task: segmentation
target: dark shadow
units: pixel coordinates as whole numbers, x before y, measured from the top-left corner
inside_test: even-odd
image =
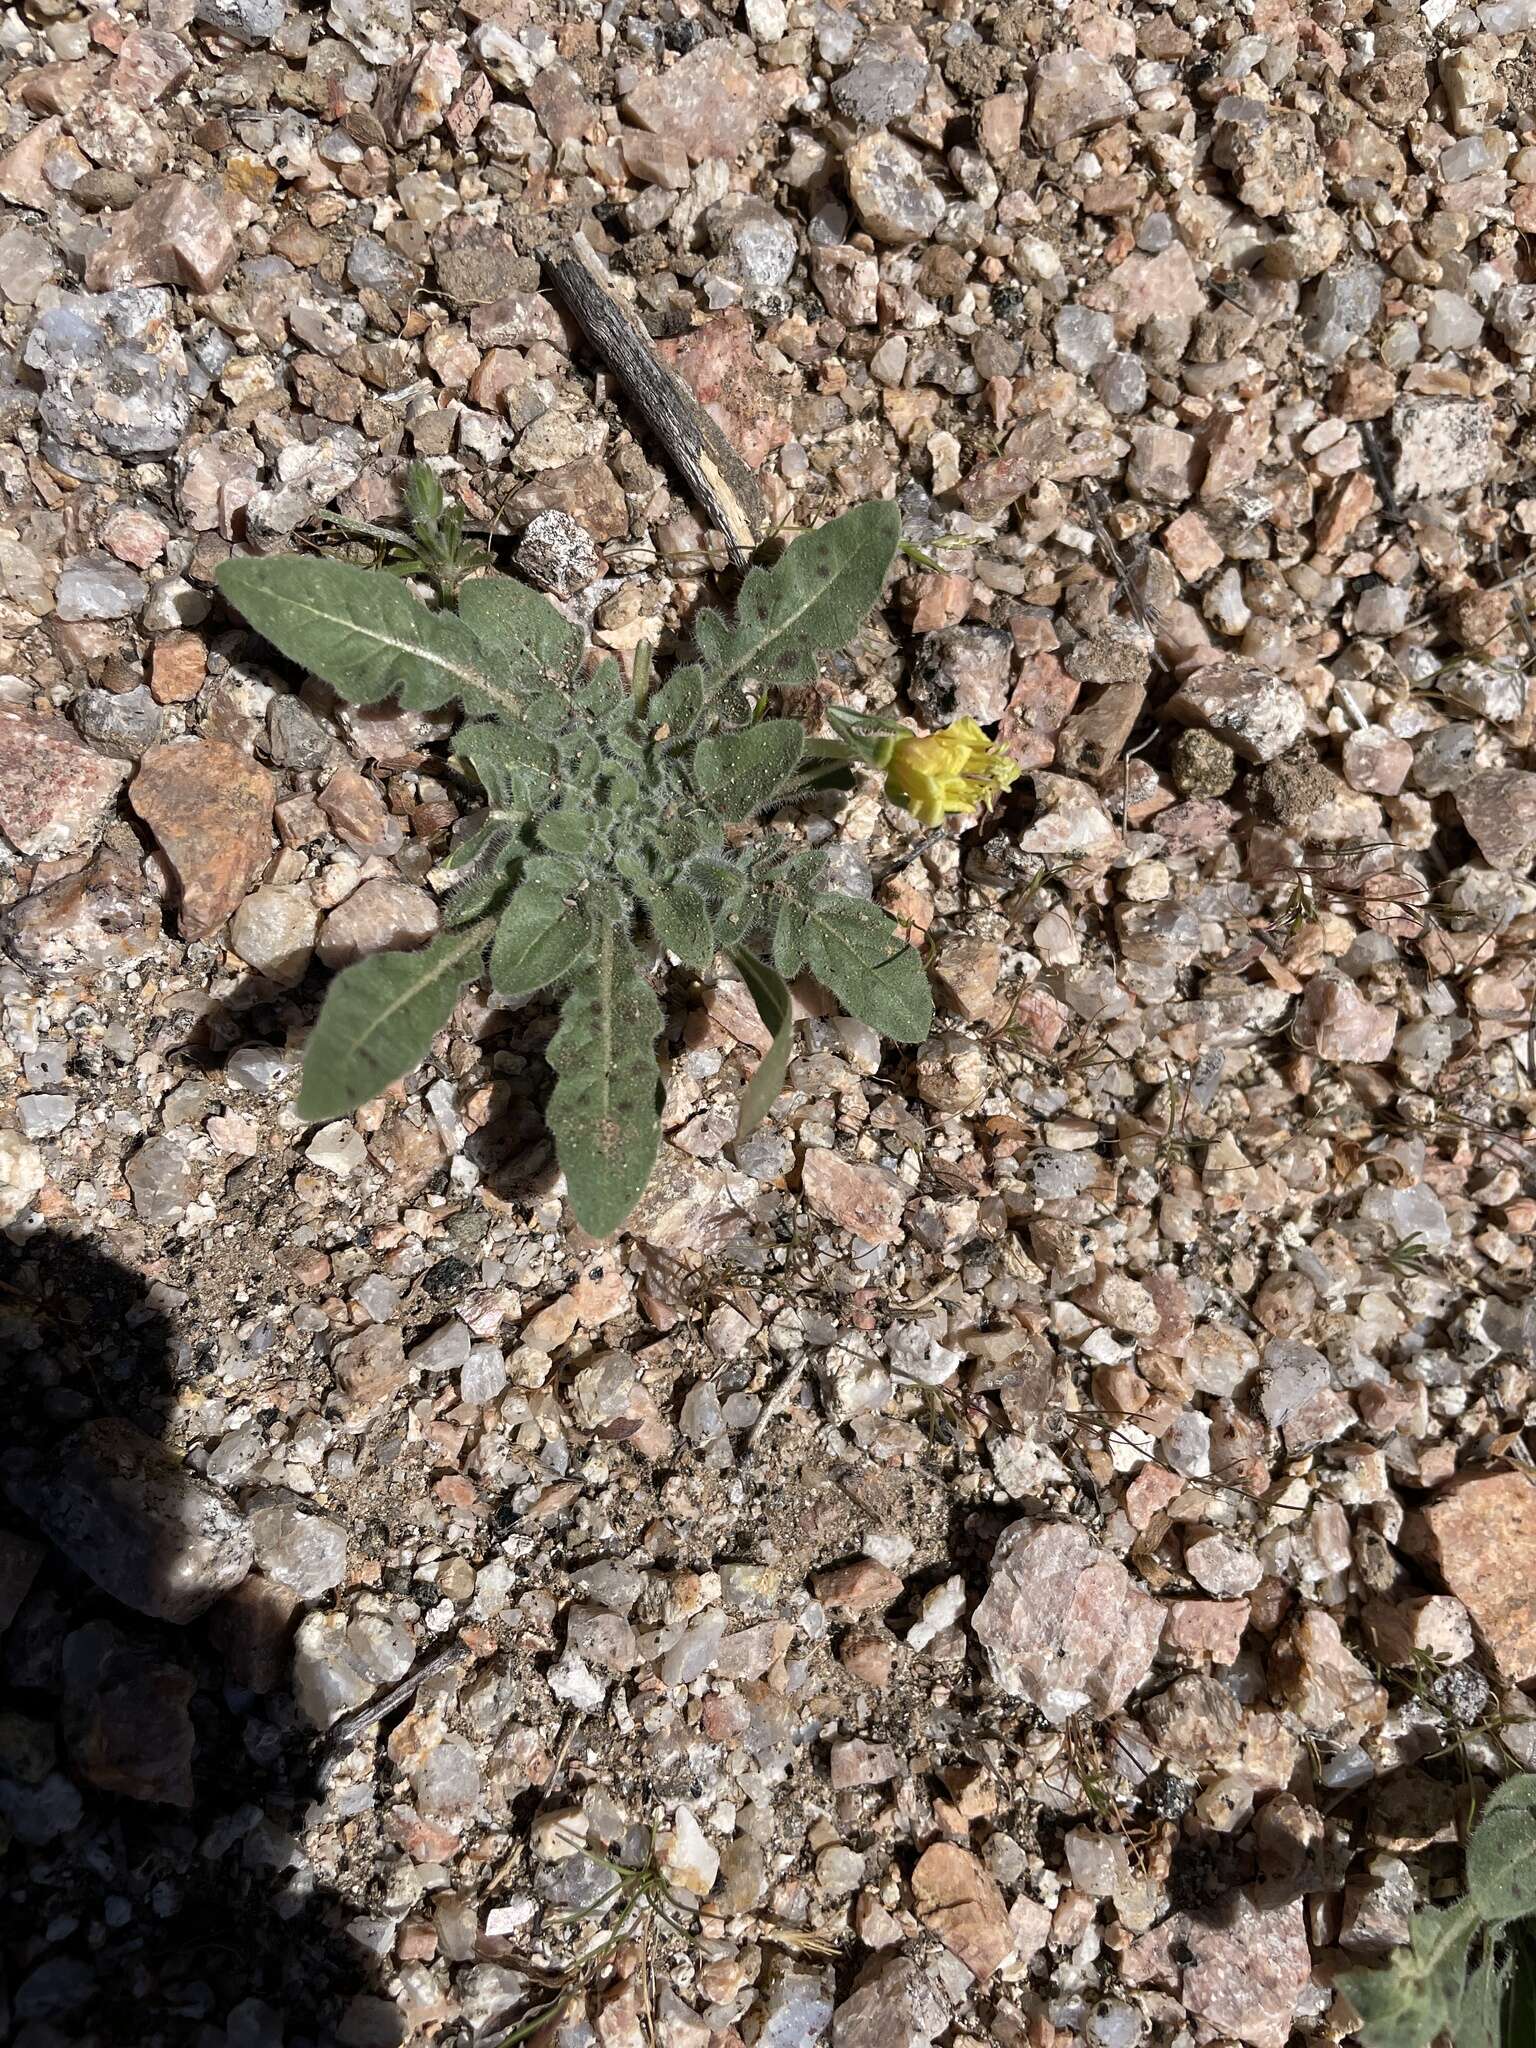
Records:
[[[228,1595],[205,1600],[210,1585],[243,1573],[239,1513],[187,1488],[187,1472],[159,1447],[185,1365],[174,1321],[153,1304],[142,1280],[80,1237],[49,1230],[20,1245],[0,1233],[0,1346],[6,1414],[0,1447],[0,1837],[9,1835],[0,1948],[0,2036],[25,2048],[332,2048],[342,2012],[359,1992],[376,1992],[365,1951],[343,1929],[341,1908],[285,1865],[315,1791],[319,1739],[295,1711],[278,1640],[266,1674],[252,1669],[251,1639]]]

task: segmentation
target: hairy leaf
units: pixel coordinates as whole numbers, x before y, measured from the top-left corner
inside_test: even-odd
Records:
[[[933,1018],[932,998],[921,959],[882,910],[867,900],[824,892],[816,898],[808,913],[805,944],[810,971],[835,995],[847,1011],[899,1043],[916,1043],[927,1037]]]
[[[450,613],[429,611],[390,575],[301,555],[269,559],[232,558],[221,564],[216,577],[220,591],[279,652],[324,680],[351,701],[368,704],[393,696],[410,709],[433,709],[455,699],[471,714],[516,713],[517,697],[496,675],[475,637]]]
[[[403,493],[403,501],[408,520],[413,527],[417,525],[434,526],[441,520],[447,508],[447,500],[439,479],[425,462],[415,462],[408,470]]]
[[[545,814],[539,823],[537,830],[539,841],[553,852],[580,858],[590,855],[594,848],[596,836],[594,819],[588,810],[568,801],[559,808]]]
[[[861,506],[796,539],[773,568],[751,570],[744,584],[733,621],[708,612],[700,618],[697,634],[699,662],[675,674],[651,699],[652,726],[666,723],[676,735],[689,731],[705,706],[729,690],[739,693],[749,681],[759,687],[793,685],[813,677],[816,653],[845,647],[878,599],[900,539],[901,514],[894,502],[882,501]]]
[[[615,768],[606,775],[605,785],[607,801],[616,810],[624,811],[639,805],[641,789],[638,777],[625,768]]]
[[[763,920],[763,908],[756,895],[747,871],[727,856],[710,853],[690,860],[684,877],[703,897],[710,906],[718,945],[729,946],[737,943]]]
[[[551,802],[555,755],[548,743],[503,720],[487,720],[462,727],[453,740],[453,751],[471,766],[495,804],[534,814]]]
[[[791,901],[781,904],[772,931],[772,959],[776,971],[786,979],[792,979],[804,970],[807,963],[809,939],[809,912],[801,903]]]
[[[1512,1969],[1511,1958],[1496,1953],[1491,1940],[1485,1940],[1481,1957],[1467,1978],[1453,2022],[1456,2048],[1502,2048],[1505,2041],[1502,2020]]]
[[[653,1047],[663,1022],[660,1006],[625,932],[607,925],[597,933],[591,957],[576,976],[564,1000],[561,1023],[546,1055],[559,1078],[547,1109],[573,1210],[582,1228],[596,1238],[617,1230],[645,1189],[659,1146],[661,1086]]]
[[[494,992],[508,998],[528,995],[566,976],[581,964],[591,951],[592,934],[584,906],[572,903],[562,886],[526,875],[500,914],[490,952],[490,980]]]
[[[729,955],[753,999],[759,1017],[773,1039],[769,1050],[762,1056],[741,1097],[736,1135],[738,1143],[760,1124],[784,1086],[793,1040],[792,998],[784,981],[774,969],[747,949],[734,947]]]
[[[1408,1947],[1395,1950],[1388,1966],[1378,1971],[1348,1971],[1339,1982],[1361,2018],[1360,2037],[1365,2048],[1427,2048],[1437,2034],[1451,2024],[1461,2002],[1469,1948],[1478,1924],[1465,1899],[1443,1912],[1426,1906],[1413,1916]]]
[[[1469,1896],[1483,1919],[1495,1925],[1536,1913],[1536,1775],[1526,1774],[1509,1779],[1491,1795],[1470,1838],[1467,1851],[1467,1880]]]
[[[587,731],[569,731],[561,735],[557,743],[558,773],[567,786],[591,788],[604,762],[597,740]]]
[[[483,648],[504,668],[512,687],[520,691],[564,681],[573,673],[583,648],[583,634],[548,599],[512,578],[486,574],[463,583],[457,598],[460,617]]]
[[[524,725],[532,732],[540,736],[553,739],[566,729],[569,722],[570,706],[564,694],[557,689],[542,689],[533,691],[520,705],[519,714]]]
[[[470,926],[446,931],[417,951],[379,953],[344,970],[332,985],[307,1048],[298,1111],[308,1121],[325,1121],[346,1115],[418,1064],[450,1017],[459,987],[479,974],[493,924],[489,918]]]
[[[707,902],[697,890],[690,888],[682,877],[675,881],[650,879],[638,891],[656,939],[686,965],[701,970],[708,967],[716,949],[716,937]]]
[[[804,728],[797,720],[773,718],[734,732],[707,736],[699,741],[694,753],[695,778],[702,793],[724,818],[733,822],[749,819],[773,801],[799,762],[804,744]]]
[[[633,716],[633,704],[616,657],[608,655],[599,662],[592,672],[575,690],[573,700],[577,708],[589,718],[601,722],[608,720],[616,712],[621,712],[627,720]]]
[[[450,871],[462,871],[477,865],[486,860],[503,840],[507,829],[504,823],[487,812],[481,812],[479,823],[453,849],[444,864]]]
[[[446,902],[444,920],[448,926],[462,926],[494,909],[513,884],[518,870],[518,853],[512,828],[500,817],[490,817],[454,854],[446,865],[463,876]]]

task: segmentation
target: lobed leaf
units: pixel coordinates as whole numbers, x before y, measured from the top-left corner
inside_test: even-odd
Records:
[[[457,595],[459,617],[485,651],[506,674],[514,689],[521,692],[565,681],[573,674],[585,645],[582,632],[545,597],[512,578],[486,574],[464,582]]]
[[[805,738],[803,725],[792,719],[771,719],[731,732],[707,736],[699,741],[693,757],[695,779],[702,794],[728,822],[748,820],[772,802],[800,762]]]
[[[471,715],[515,714],[518,698],[496,675],[478,641],[453,613],[429,611],[394,577],[352,565],[299,556],[272,558],[231,557],[217,570],[218,589],[279,652],[324,680],[351,701],[367,704],[392,696],[409,709],[434,709],[455,700]]]
[[[770,1047],[761,1059],[743,1091],[739,1107],[736,1137],[738,1143],[759,1126],[784,1086],[793,1040],[793,1016],[790,992],[780,974],[746,948],[733,948],[729,956],[749,991],[760,1018],[773,1039]]]
[[[831,522],[797,537],[774,567],[750,571],[743,586],[734,620],[706,612],[697,630],[698,662],[676,673],[649,701],[653,725],[667,724],[675,735],[690,731],[706,707],[728,691],[741,692],[746,684],[787,686],[812,679],[817,653],[846,646],[879,597],[900,540],[901,516],[893,501],[879,501],[854,508]]]
[[[419,950],[381,952],[344,970],[332,984],[306,1051],[297,1111],[307,1122],[326,1121],[349,1114],[419,1063],[450,1016],[460,987],[479,974],[493,924],[488,918],[466,927],[446,930]]]
[[[592,947],[592,932],[584,906],[572,903],[567,890],[558,882],[541,879],[536,871],[544,864],[534,861],[500,914],[490,952],[490,985],[498,995],[509,998],[529,995],[568,975],[584,961]]]
[[[565,998],[560,1026],[549,1046],[548,1059],[558,1078],[547,1111],[576,1220],[592,1237],[603,1237],[618,1229],[646,1187],[659,1146],[661,1086],[654,1049],[663,1021],[661,1008],[625,931],[607,925],[597,933],[591,957],[577,974]]]
[[[933,1019],[932,996],[919,954],[901,937],[891,919],[869,900],[821,891],[806,911],[803,943],[806,961],[813,975],[838,998],[845,1010],[899,1043],[918,1043],[929,1035]],[[775,965],[780,955],[775,933]]]

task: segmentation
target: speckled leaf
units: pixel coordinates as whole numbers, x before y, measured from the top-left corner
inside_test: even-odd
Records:
[[[547,1111],[576,1219],[590,1235],[602,1238],[618,1228],[645,1189],[659,1147],[661,1086],[654,1049],[663,1021],[660,1006],[625,932],[606,925],[596,935],[592,955],[573,980],[564,1000],[561,1022],[546,1055],[558,1078]]]
[[[531,874],[523,879],[499,915],[489,961],[491,986],[498,995],[510,998],[528,995],[566,976],[581,964],[591,949],[591,932],[584,908],[571,902],[565,888]]]
[[[219,590],[282,655],[323,679],[350,701],[367,704],[392,696],[410,709],[432,709],[457,700],[470,714],[514,713],[517,696],[498,677],[474,636],[453,614],[428,610],[396,579],[382,572],[305,556],[266,559],[234,557],[221,564],[217,576]]]
[[[1455,2048],[1505,2048],[1506,2039],[1511,2043],[1519,2037],[1503,2033],[1503,2014],[1511,1973],[1510,1959],[1497,1955],[1491,1941],[1485,1943],[1483,1955],[1468,1977],[1453,2023]]]
[[[554,792],[554,751],[546,742],[505,721],[494,720],[465,725],[455,736],[452,751],[472,768],[496,807],[532,816],[548,806]]]
[[[584,645],[582,633],[548,599],[514,579],[498,575],[484,575],[463,583],[456,599],[460,617],[483,648],[505,671],[511,684],[520,692],[552,683],[563,683],[574,671]]]
[[[346,1115],[418,1064],[450,1017],[460,987],[479,974],[493,926],[489,918],[472,925],[446,931],[415,952],[381,952],[344,970],[332,985],[306,1049],[298,1112],[306,1121],[326,1121]]]
[[[1451,2024],[1463,1994],[1468,1950],[1477,1922],[1464,1899],[1445,1911],[1424,1907],[1412,1918],[1409,1947],[1396,1950],[1388,1967],[1373,1971],[1350,1971],[1339,1982],[1361,2019],[1360,2038],[1364,2048],[1426,2048],[1436,2035]]]
[[[675,881],[650,879],[638,890],[655,939],[686,965],[701,970],[709,966],[716,949],[715,933],[707,902],[698,891],[689,887],[685,877]]]
[[[749,819],[772,802],[798,764],[804,745],[804,728],[796,719],[772,719],[732,732],[702,737],[694,751],[694,772],[700,790],[721,816],[732,823]]]
[[[689,731],[705,707],[726,692],[793,684],[813,678],[817,653],[846,646],[879,597],[900,540],[901,516],[894,502],[880,501],[858,507],[795,539],[775,566],[748,573],[732,620],[710,612],[701,616],[697,631],[698,662],[676,673],[651,698],[652,725],[666,723],[675,734]]]
[[[568,803],[542,817],[537,828],[537,835],[542,845],[556,853],[582,859],[592,854],[596,836],[594,820],[588,811],[572,803]]]
[[[444,922],[450,926],[461,926],[492,910],[517,878],[518,854],[514,831],[500,818],[489,818],[454,854],[446,865],[462,877],[445,903]]]
[[[1536,1775],[1527,1774],[1507,1780],[1489,1797],[1469,1841],[1467,1853],[1467,1890],[1485,1920],[1497,1924],[1536,1913]]]
[[[849,1013],[900,1043],[919,1043],[930,1031],[934,1012],[926,974],[919,954],[904,940],[889,917],[869,900],[824,892],[815,897],[806,919],[805,948],[809,969]]]

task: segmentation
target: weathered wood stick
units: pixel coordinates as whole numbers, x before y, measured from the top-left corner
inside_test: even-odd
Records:
[[[541,259],[587,339],[606,362],[699,505],[723,535],[734,564],[744,566],[768,531],[769,520],[757,479],[718,426],[678,378],[661,363],[648,334],[612,291],[602,264],[581,235],[552,237],[540,246]]]
[[[329,1730],[317,1764],[317,1782],[322,1790],[327,1789],[342,1759],[352,1749],[360,1735],[392,1713],[397,1707],[413,1697],[423,1683],[455,1663],[466,1660],[472,1653],[456,1640],[425,1657],[402,1679],[372,1701],[341,1717]]]

